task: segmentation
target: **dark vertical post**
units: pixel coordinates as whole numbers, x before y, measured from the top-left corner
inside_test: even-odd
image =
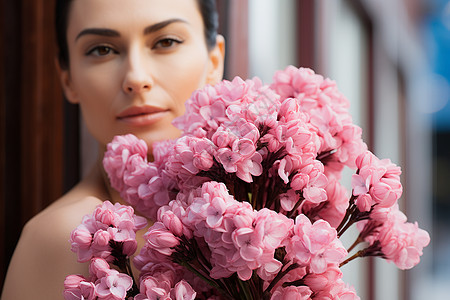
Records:
[[[308,67],[314,69],[316,66],[316,62],[317,58],[315,54],[317,52],[314,45],[316,45],[315,22],[316,16],[315,12],[316,6],[316,2],[309,0],[299,0],[296,2],[297,18],[296,17],[297,22],[296,25],[297,37],[296,41],[297,45],[297,62],[298,66],[303,67]]]
[[[0,134],[1,147],[0,154],[0,161],[2,169],[0,188],[0,241],[1,278],[2,285],[6,269],[24,224],[33,216],[62,195],[63,177],[63,161],[63,99],[55,67],[55,48],[53,22],[54,0],[20,0],[14,1],[2,0],[0,10],[0,42],[2,46],[0,52],[0,95],[1,99],[0,110],[1,117]]]

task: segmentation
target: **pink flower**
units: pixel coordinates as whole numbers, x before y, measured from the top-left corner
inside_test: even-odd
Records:
[[[255,223],[255,233],[262,237],[262,243],[265,249],[268,250],[273,251],[281,245],[285,238],[287,238],[291,231],[293,227],[293,220],[288,218],[285,216],[274,211],[265,208],[257,212]]]
[[[237,139],[233,142],[232,146],[232,150],[237,153],[243,158],[248,158],[252,157],[256,150],[256,148],[253,141],[247,138],[240,138],[242,139]]]
[[[171,286],[171,282],[165,281],[166,280],[161,281],[157,278],[152,276],[148,276],[141,281],[140,288],[140,294],[135,297],[136,300],[169,300],[171,299],[169,295]]]
[[[131,277],[125,274],[120,273],[115,270],[110,270],[106,276],[99,279],[99,282],[96,287],[97,294],[100,299],[125,299],[128,290],[131,289],[133,281]]]
[[[326,287],[326,288],[315,293],[317,299],[326,299],[347,300],[357,300],[361,299],[357,295],[353,287],[350,287],[341,280],[340,279],[332,285]]]
[[[283,266],[283,264],[279,261],[278,260],[273,258],[273,254],[271,252],[267,252],[263,255],[263,259],[260,259],[260,263],[261,265],[257,271],[258,276],[263,280],[266,282],[269,282],[274,279],[276,275],[280,272]]]
[[[242,258],[247,261],[252,261],[257,260],[261,256],[263,252],[262,246],[262,240],[261,236],[257,234],[252,228],[240,228],[233,232],[233,240],[236,246],[239,250]]]
[[[221,126],[222,127],[219,127],[217,131],[214,132],[211,139],[214,144],[219,148],[225,148],[231,145],[233,141],[236,137],[230,131],[226,129]]]
[[[286,299],[292,300],[306,300],[311,299],[312,291],[306,286],[289,286],[285,288],[281,287],[277,288],[272,295],[271,300],[288,300]]]
[[[374,203],[374,202],[370,194],[363,194],[358,196],[355,202],[360,212],[366,212],[370,211]]]
[[[291,189],[285,193],[280,195],[280,203],[281,207],[283,210],[288,212],[294,209],[296,203],[300,200],[300,196],[299,195],[295,190]]]
[[[92,240],[93,235],[84,224],[80,224],[76,229],[72,231],[70,239],[71,245],[71,250],[76,253],[77,253],[79,262],[86,262],[91,258],[93,253],[91,248]]]
[[[309,207],[305,204],[302,208],[302,212],[306,215],[313,221],[317,220],[322,219],[328,222],[333,228],[337,228],[337,227],[342,220],[346,212],[346,210],[349,204],[349,198],[347,190],[344,186],[341,185],[337,179],[332,178],[328,183],[325,189],[327,196],[327,201],[323,202],[318,205],[310,204]]]
[[[304,281],[307,286],[315,293],[322,291],[327,290],[334,285],[341,279],[343,275],[341,270],[336,266],[329,266],[325,272],[319,274],[311,273],[304,277]]]
[[[173,248],[179,244],[179,239],[171,232],[165,227],[163,223],[159,222],[155,222],[153,226],[149,228],[148,232],[144,236],[146,242],[157,251],[164,255],[170,255],[174,252]]]
[[[156,265],[163,264],[167,264],[171,263],[168,256],[157,251],[153,247],[146,243],[140,250],[140,254],[133,258],[133,262],[137,269],[141,271],[141,278],[147,273],[154,274],[148,270],[152,270]]]
[[[360,237],[371,244],[365,251],[365,256],[381,256],[388,260],[393,262],[401,269],[410,269],[419,263],[420,257],[423,253],[423,248],[429,244],[430,240],[429,234],[424,230],[420,229],[416,223],[408,223],[405,215],[401,212],[397,204],[389,208],[376,208],[371,212],[369,221],[363,222],[358,228],[361,230]]]
[[[227,209],[227,205],[223,198],[218,197],[214,197],[211,201],[209,205],[207,207],[205,212],[206,216],[206,224],[211,228],[215,228],[220,227],[223,219],[223,215]]]
[[[372,165],[374,160],[377,158],[369,151],[366,151],[362,153],[356,158],[356,167],[359,169],[363,169],[364,166]]]
[[[352,179],[353,195],[358,196],[356,203],[360,211],[369,211],[372,206],[377,205],[386,208],[392,207],[400,197],[402,193],[402,186],[400,180],[400,168],[388,160],[381,160],[368,151],[366,151],[357,157],[356,162],[358,169],[358,174],[353,175]]]
[[[108,144],[106,153],[103,160],[103,164],[108,175],[111,181],[111,185],[118,190],[122,190],[123,184],[123,178],[124,172],[127,166],[128,160],[133,154],[137,154],[145,160],[147,156],[147,147],[146,143],[142,140],[137,139],[134,135],[129,134],[122,136],[116,136],[111,143]]]
[[[134,187],[146,183],[151,175],[149,174],[151,170],[149,169],[151,168],[143,158],[137,154],[134,154],[129,157],[126,168],[123,175],[123,181],[126,186]]]
[[[337,239],[336,230],[330,226],[325,220],[318,220],[313,225],[305,215],[300,215],[295,219],[294,231],[294,235],[285,242],[288,256],[291,257],[302,266],[309,265],[311,272],[316,273],[323,273],[327,268],[331,264],[337,265],[346,257],[347,253],[341,242]]]
[[[334,299],[341,300],[360,300],[360,298],[356,293],[355,289],[352,287],[346,284],[342,281],[340,280],[339,282],[332,287],[330,292],[334,297]]]
[[[325,189],[315,186],[304,188],[303,195],[307,201],[314,203],[319,203],[323,202],[327,200],[327,197]]]
[[[213,163],[213,156],[205,150],[201,150],[203,151],[194,154],[193,159],[193,164],[197,169],[206,171],[210,169],[212,167]]]
[[[65,278],[64,284],[64,290],[63,295],[65,300],[91,300],[96,299],[95,284],[89,281],[82,276],[78,275],[70,275]]]
[[[251,148],[251,145],[255,145],[258,141],[260,137],[260,130],[259,132],[257,125],[250,121],[242,120],[244,121],[240,124],[236,124],[237,126],[237,131],[242,140],[246,142]],[[250,110],[251,108],[252,107],[247,108]],[[249,104],[252,105],[253,103]],[[250,143],[247,142],[250,141]]]
[[[228,148],[222,148],[217,151],[216,158],[223,166],[226,172],[231,173],[237,172],[237,168],[236,164],[241,158],[241,156],[237,153]]]
[[[389,184],[381,181],[376,183],[371,187],[370,192],[373,200],[381,206],[385,207],[389,207],[393,205],[401,197],[402,191],[401,184],[396,182]]]
[[[351,182],[353,190],[353,195],[357,196],[367,194],[369,191],[370,184],[371,180],[371,176],[370,175],[365,178],[364,177],[360,175],[354,174],[352,177]]]
[[[82,224],[77,227],[71,234],[72,251],[77,253],[79,262],[85,262],[89,260],[93,257],[101,257],[113,262],[115,258],[110,254],[115,250],[111,248],[111,241],[117,242],[116,245],[120,245],[120,249],[114,249],[127,256],[134,254],[137,246],[135,239],[136,231],[146,226],[147,222],[145,218],[134,215],[134,211],[131,207],[122,205],[118,203],[112,205],[109,201],[105,201],[95,209],[91,216],[88,215],[83,218]]]
[[[193,289],[185,280],[181,280],[181,281],[177,283],[173,289],[171,291],[171,295],[173,299],[180,300],[194,300],[196,297],[196,293]]]
[[[384,256],[389,260],[394,262],[397,266],[399,268],[403,270],[412,268],[420,262],[420,257],[423,253],[423,248],[429,244],[430,240],[429,234],[425,231],[419,228],[418,227],[417,223],[405,223],[396,224],[389,229],[385,227],[380,228],[380,234],[378,238]]]
[[[237,171],[236,174],[239,178],[246,182],[253,182],[252,175],[255,176],[259,176],[261,175],[263,170],[261,165],[262,159],[261,153],[255,152],[252,157],[243,159],[238,165]]]
[[[93,258],[89,266],[89,273],[95,277],[96,278],[100,278],[104,277],[109,273],[110,269],[109,263],[105,260],[101,258]]]
[[[162,206],[158,211],[158,220],[162,222],[166,228],[176,236],[180,237],[183,233],[183,224],[179,217],[173,212],[169,206]]]
[[[327,200],[327,195],[325,189],[328,182],[327,178],[323,172],[323,165],[318,161],[312,161],[312,162],[302,167],[294,177],[292,184],[294,189],[301,188],[304,197],[306,201],[317,204],[323,202]]]

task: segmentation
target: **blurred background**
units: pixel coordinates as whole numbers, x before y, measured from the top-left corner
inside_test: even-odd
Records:
[[[227,39],[226,78],[257,76],[270,83],[274,71],[290,65],[309,67],[319,73],[336,81],[339,88],[349,99],[354,121],[363,128],[365,141],[379,158],[389,158],[402,167],[404,191],[400,206],[411,222],[416,221],[431,234],[432,242],[425,250],[420,265],[409,271],[398,271],[393,265],[379,259],[362,260],[343,267],[345,280],[356,287],[361,299],[378,300],[403,299],[448,299],[450,290],[450,0],[217,0],[220,18],[220,31]],[[77,182],[95,158],[97,147],[85,130],[77,107],[64,102],[54,67],[53,0],[1,0],[0,9],[0,162],[0,280],[2,284],[8,263],[24,223],[57,198]]]

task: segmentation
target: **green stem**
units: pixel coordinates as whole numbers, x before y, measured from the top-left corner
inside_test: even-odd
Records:
[[[245,299],[252,300],[252,298],[251,293],[249,289],[248,282],[238,279],[238,282],[241,289],[244,294],[245,298]]]
[[[197,258],[198,262],[199,260],[200,265],[204,264],[208,269],[212,269],[212,267],[210,263],[206,258],[198,245],[198,244],[195,239],[196,238],[192,238],[191,241],[192,241],[192,245],[196,254]]]

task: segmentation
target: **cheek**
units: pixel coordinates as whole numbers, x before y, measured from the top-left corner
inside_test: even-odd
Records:
[[[177,115],[183,115],[185,108],[184,104],[186,100],[190,98],[193,92],[197,89],[201,88],[205,85],[207,76],[208,64],[207,56],[206,54],[203,56],[199,56],[195,59],[190,60],[179,65],[175,74],[168,75],[172,80],[167,81],[168,83],[172,82],[172,85],[167,85],[172,92],[172,99],[174,99],[176,105],[179,110]]]
[[[80,104],[90,108],[107,110],[106,112],[110,111],[113,101],[116,97],[118,90],[120,86],[116,77],[118,73],[118,70],[112,66],[100,67],[92,68],[79,66],[76,70],[77,72],[74,76],[74,86],[78,92],[79,96]]]
[[[83,118],[90,132],[99,142],[104,143],[108,142],[112,139],[113,119],[113,107],[117,92],[115,80],[112,76],[116,72],[108,72],[85,68],[85,69],[76,68],[77,74],[74,73],[73,83],[79,97],[79,102],[82,112]]]
[[[119,68],[116,64],[112,63],[108,63],[101,66],[84,66],[81,64],[74,69],[73,76],[73,81],[77,90],[84,95],[94,95],[103,94],[108,95],[108,91],[117,87],[118,81],[117,74],[119,74]]]

